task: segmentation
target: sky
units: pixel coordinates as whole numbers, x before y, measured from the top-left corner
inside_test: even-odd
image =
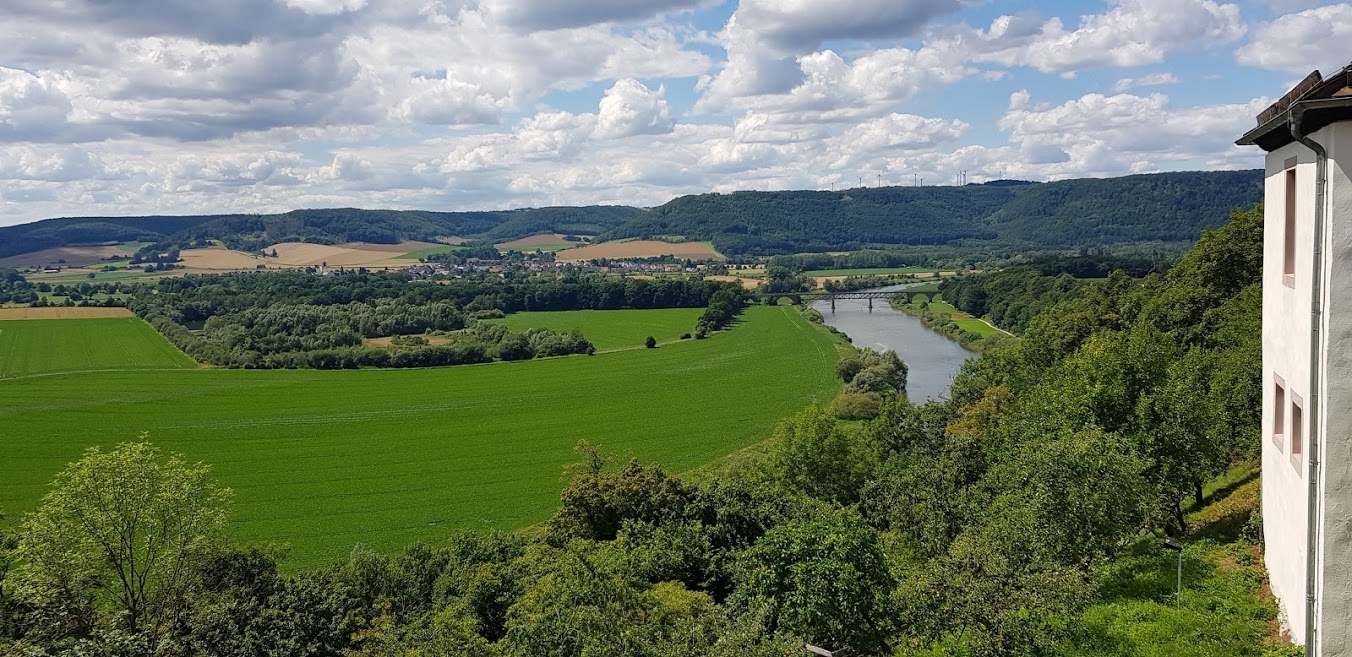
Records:
[[[1291,0],[1065,0],[192,0],[4,0],[0,5],[0,226],[60,216],[284,212],[296,208],[334,207],[457,210],[600,204],[655,206],[682,194],[743,190],[836,189],[866,185],[954,184],[1004,178],[1046,180],[1179,170],[1259,168],[1261,151],[1232,146],[1261,110],[1314,68],[1330,75],[1352,61],[1352,4]]]

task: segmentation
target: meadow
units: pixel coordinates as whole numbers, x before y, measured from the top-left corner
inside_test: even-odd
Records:
[[[53,475],[92,445],[112,445],[145,435],[162,449],[213,465],[216,479],[235,491],[232,518],[233,537],[247,542],[290,545],[289,569],[320,565],[342,557],[358,542],[383,551],[441,538],[456,529],[516,529],[541,522],[557,508],[564,465],[578,461],[574,446],[583,438],[610,453],[657,463],[681,473],[763,440],[779,420],[811,403],[827,401],[838,389],[833,338],[808,323],[794,307],[750,307],[734,329],[656,349],[634,349],[599,355],[422,370],[276,371],[204,369],[94,372],[0,380],[0,506],[11,519],[36,506]],[[25,370],[48,368],[72,342],[106,332],[101,325],[61,340],[28,344]],[[44,330],[93,325],[73,320],[43,321]],[[138,320],[124,320],[151,338],[159,337]]]
[[[692,333],[703,308],[677,308],[673,309],[599,311],[595,310],[544,312],[517,312],[495,322],[504,324],[516,332],[538,327],[559,331],[580,330],[599,351],[642,347],[647,336],[653,336],[660,344],[678,340],[681,335]]]
[[[33,375],[94,370],[194,368],[196,364],[157,333],[141,319],[133,317],[111,317],[92,319],[36,319],[0,321],[0,379]],[[9,407],[8,402],[0,402],[0,408]]]

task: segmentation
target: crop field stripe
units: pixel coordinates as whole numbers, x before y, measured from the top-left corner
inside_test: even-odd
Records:
[[[197,367],[194,362],[175,348],[138,317],[122,318],[11,320],[0,323],[0,351],[7,355],[0,363],[0,379],[26,377],[96,370],[159,369]]]
[[[359,542],[384,551],[445,537],[451,530],[477,528],[513,529],[541,522],[557,507],[563,465],[578,460],[571,448],[582,438],[621,458],[632,456],[681,473],[763,440],[779,420],[809,404],[827,401],[837,388],[831,337],[790,308],[750,307],[737,327],[702,340],[600,355],[424,370],[280,371],[193,369],[52,375],[0,380],[0,506],[13,518],[34,507],[52,476],[89,446],[134,440],[144,431],[160,447],[212,465],[220,483],[235,490],[233,533],[242,541],[292,544],[291,568],[319,565],[341,557]]]

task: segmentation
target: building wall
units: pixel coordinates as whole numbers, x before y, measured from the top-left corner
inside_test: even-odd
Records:
[[[1293,395],[1304,403],[1306,429],[1315,428],[1321,467],[1319,477],[1321,533],[1317,552],[1316,595],[1319,600],[1317,624],[1319,655],[1352,655],[1348,624],[1352,616],[1352,515],[1352,445],[1347,428],[1352,425],[1352,177],[1352,122],[1328,126],[1311,136],[1329,151],[1329,181],[1325,209],[1323,312],[1321,326],[1325,349],[1317,361],[1323,383],[1316,400],[1310,391],[1311,289],[1316,167],[1314,153],[1301,144],[1291,144],[1267,155],[1266,166],[1263,297],[1263,405],[1262,500],[1266,562],[1273,590],[1279,599],[1284,621],[1296,643],[1305,644],[1305,614],[1310,435],[1304,437],[1305,450],[1299,462],[1292,462],[1291,407]],[[1285,193],[1285,161],[1297,157],[1297,206],[1295,275],[1294,288],[1283,284]],[[1273,439],[1275,377],[1285,380],[1287,401],[1286,426],[1280,446]]]
[[[1321,479],[1324,493],[1321,508],[1321,532],[1318,641],[1322,656],[1352,655],[1352,639],[1348,630],[1352,622],[1352,434],[1348,431],[1352,424],[1352,175],[1352,122],[1342,122],[1320,131],[1315,137],[1329,152],[1329,172],[1327,238],[1324,243],[1327,270],[1322,330],[1326,347],[1322,375],[1325,393],[1320,402]]]
[[[1266,155],[1263,296],[1263,347],[1262,504],[1266,560],[1272,588],[1280,602],[1285,623],[1296,643],[1304,644],[1307,525],[1307,484],[1305,463],[1292,464],[1289,405],[1294,396],[1308,400],[1309,364],[1311,247],[1314,207],[1314,155],[1301,144],[1291,144]],[[1283,284],[1283,261],[1286,197],[1286,160],[1297,157],[1297,203],[1295,275],[1294,288]],[[1273,440],[1274,396],[1277,376],[1285,382],[1287,404],[1286,425],[1279,446]]]

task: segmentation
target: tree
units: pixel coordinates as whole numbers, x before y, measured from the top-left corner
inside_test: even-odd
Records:
[[[828,410],[814,407],[806,410],[780,424],[773,435],[777,444],[774,456],[774,470],[779,480],[786,485],[819,500],[841,504],[851,504],[859,500],[859,493],[869,475],[870,465],[868,451],[841,428]]]
[[[740,556],[737,566],[737,593],[753,602],[767,603],[770,609],[768,634],[784,630],[835,650],[846,648],[866,654],[890,652],[887,638],[890,631],[889,595],[894,587],[877,533],[852,511],[833,510],[810,522],[792,522],[770,529],[758,542]]]
[[[652,349],[657,347],[657,342],[653,336],[648,336],[645,340],[644,344],[647,349]]]
[[[192,588],[195,568],[225,525],[229,492],[212,483],[209,466],[187,463],[175,456],[162,460],[159,450],[145,442],[123,444],[106,453],[95,447],[57,476],[39,508],[23,522],[18,553],[19,594],[34,604],[88,604],[109,623],[145,635],[152,645],[186,604],[185,593]]]

